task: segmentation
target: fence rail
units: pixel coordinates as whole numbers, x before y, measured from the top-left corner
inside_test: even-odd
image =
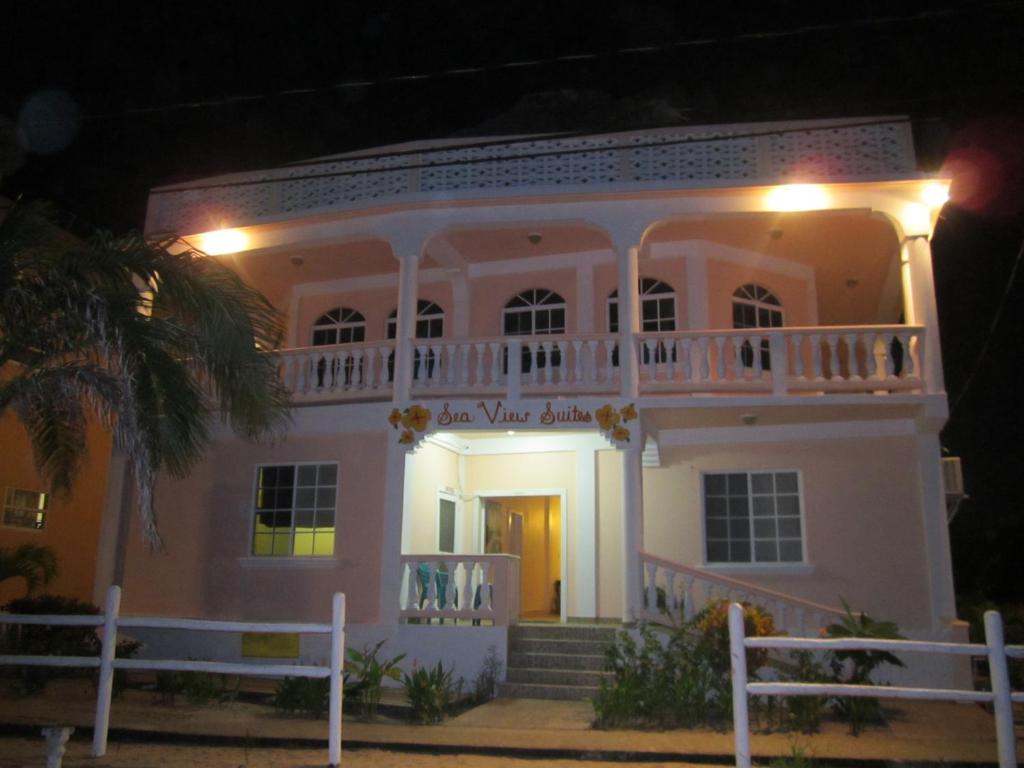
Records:
[[[0,614],[0,625],[32,625],[102,627],[100,656],[76,657],[21,655],[0,655],[0,665],[10,665],[91,668],[99,668],[92,754],[95,758],[106,754],[114,670],[189,671],[271,677],[330,678],[328,751],[330,766],[340,766],[341,753],[342,679],[345,637],[345,594],[336,592],[332,600],[332,620],[330,624],[245,622],[147,617],[120,617],[121,589],[113,585],[107,592],[104,613],[97,616]],[[169,659],[116,659],[115,654],[117,633],[121,628],[149,628],[233,632],[331,634],[331,650],[329,666],[307,665],[272,665]]]
[[[992,703],[994,711],[1000,768],[1017,768],[1012,703],[1024,701],[1024,693],[1013,693],[1009,682],[1008,658],[1024,658],[1024,646],[1005,646],[1001,614],[987,610],[984,618],[986,643],[982,644],[963,644],[940,642],[854,638],[844,639],[820,639],[777,637],[745,637],[743,606],[735,602],[729,606],[729,625],[736,768],[750,768],[751,761],[748,695],[781,696],[841,696],[848,697],[914,699]],[[973,656],[985,656],[989,664],[992,690],[932,689],[892,686],[782,682],[749,682],[746,658],[746,649],[843,650],[869,650]]]

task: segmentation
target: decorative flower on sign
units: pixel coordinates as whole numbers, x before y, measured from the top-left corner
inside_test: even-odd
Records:
[[[602,431],[606,432],[611,439],[617,442],[626,442],[630,441],[631,431],[622,424],[638,418],[637,412],[634,404],[630,404],[618,409],[614,408],[611,404],[606,404],[595,411],[595,418]]]
[[[431,420],[432,415],[430,410],[420,405],[412,405],[402,410],[396,408],[392,410],[388,417],[388,423],[397,431],[401,426],[401,433],[398,442],[403,445],[411,445],[416,443],[416,432],[425,432]]]

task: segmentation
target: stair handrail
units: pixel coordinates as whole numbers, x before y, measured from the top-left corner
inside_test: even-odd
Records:
[[[810,614],[839,619],[847,615],[845,610],[756,585],[742,580],[664,559],[641,550],[640,557],[644,573],[644,594],[648,596],[648,606],[644,611],[645,617],[656,621],[663,620],[657,608],[650,608],[653,604],[653,594],[648,594],[647,590],[654,587],[653,580],[649,584],[647,575],[650,566],[690,577],[694,580],[706,582],[749,597],[755,597],[763,601],[781,604],[796,610],[798,617],[804,614]],[[800,627],[801,634],[805,628]]]

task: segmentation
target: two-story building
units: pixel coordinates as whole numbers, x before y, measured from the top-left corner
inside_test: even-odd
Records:
[[[150,235],[176,234],[231,266],[282,310],[288,325],[279,371],[294,397],[294,423],[277,443],[257,446],[221,433],[190,478],[158,483],[157,513],[167,550],[150,554],[133,526],[123,495],[109,488],[105,540],[123,542],[101,554],[98,583],[123,580],[125,612],[250,619],[323,620],[335,590],[347,593],[350,644],[388,638],[387,652],[429,663],[442,657],[470,679],[491,644],[504,653],[508,627],[521,621],[618,622],[692,615],[711,596],[760,601],[790,633],[810,632],[833,619],[841,597],[856,609],[896,621],[908,635],[950,638],[957,630],[937,433],[947,417],[928,239],[945,184],[917,171],[909,120],[880,118],[697,127],[586,136],[413,143],[159,188],[151,193],[146,229]],[[237,656],[238,643],[192,647],[194,656]],[[952,672],[919,666],[932,681]]]

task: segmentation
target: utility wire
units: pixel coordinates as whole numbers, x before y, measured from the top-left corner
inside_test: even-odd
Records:
[[[598,153],[703,143],[716,142],[800,133],[816,130],[831,130],[858,127],[908,123],[907,118],[889,118],[818,126],[808,126],[739,133],[632,143],[625,147],[613,146],[581,147],[529,152],[505,156],[488,156],[484,157],[326,172],[266,179],[248,179],[196,185],[178,185],[150,190],[153,195],[248,186],[272,183],[319,179],[477,164],[505,160],[509,161],[547,157]],[[382,159],[427,153],[496,146],[504,146],[557,139],[581,137],[595,137],[619,132],[614,131],[605,133],[577,132],[549,135],[538,135],[515,139],[440,146],[367,155],[332,157],[286,165],[271,170],[281,170],[293,167],[314,166],[335,162],[356,162],[369,159]]]
[[[806,25],[789,29],[748,32],[727,36],[688,39],[649,45],[624,47],[604,52],[584,52],[533,59],[404,74],[370,79],[342,81],[330,85],[276,90],[148,106],[128,107],[117,113],[94,113],[83,116],[82,120],[102,120],[131,115],[142,115],[223,106],[272,98],[361,89],[381,85],[405,83],[545,66],[626,56],[658,54],[682,49],[708,46],[728,42],[746,43],[820,34],[838,31],[848,27],[877,27],[965,15],[976,16],[991,10],[1020,9],[1020,0],[1003,0],[957,8],[932,9],[901,16],[870,17],[813,25]]]
[[[968,377],[950,408],[947,424],[952,420],[957,408],[969,390],[984,359],[988,352],[1015,282],[1017,273],[1024,255],[1024,239],[1022,239],[1021,245],[1017,253],[1016,258],[1004,290],[989,327],[983,344],[972,364]]]

